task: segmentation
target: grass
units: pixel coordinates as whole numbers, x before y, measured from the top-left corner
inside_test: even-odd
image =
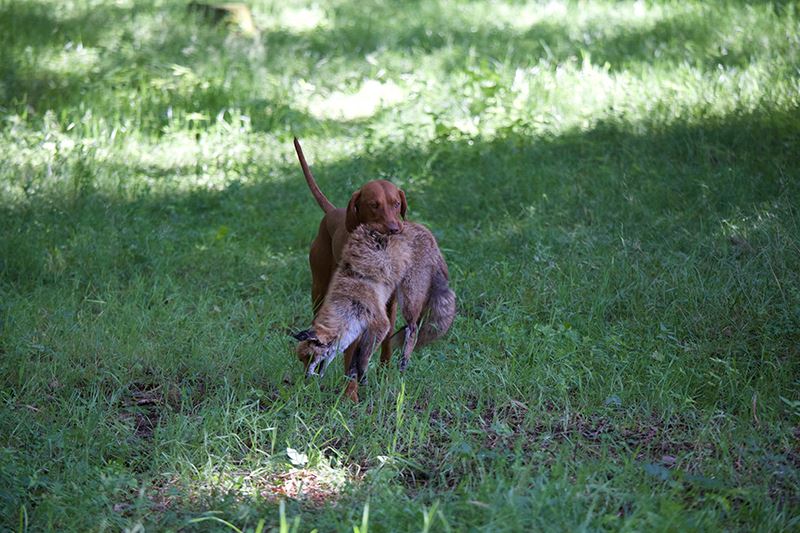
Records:
[[[800,144],[800,13],[795,2],[612,2],[603,0],[493,3],[420,0],[405,8],[391,2],[251,2],[258,37],[210,25],[177,2],[60,2],[0,0],[0,527],[15,530],[259,530],[450,531],[473,530],[794,530],[800,527]],[[290,144],[299,135],[322,188],[338,206],[367,179],[390,178],[408,193],[411,219],[430,225],[445,250],[460,311],[448,338],[416,352],[406,374],[374,364],[358,406],[341,400],[342,373],[306,382],[284,331],[310,322],[310,279],[306,255],[321,214],[304,184]]]

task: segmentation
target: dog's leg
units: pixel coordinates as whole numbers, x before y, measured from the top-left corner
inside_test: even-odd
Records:
[[[361,337],[356,354],[355,361],[358,366],[358,376],[359,380],[362,384],[366,382],[366,377],[367,367],[372,354],[379,342],[389,336],[390,326],[387,315],[378,315],[368,324],[366,330]]]
[[[344,394],[347,398],[356,403],[360,402],[359,401],[358,392],[358,383],[356,379],[349,376],[347,376],[348,381],[347,385],[345,389]]]
[[[381,364],[388,365],[391,359],[392,353],[392,341],[391,343],[392,331],[396,320],[397,308],[397,291],[394,291],[387,302],[387,312],[389,323],[389,331],[383,340],[381,346]]]

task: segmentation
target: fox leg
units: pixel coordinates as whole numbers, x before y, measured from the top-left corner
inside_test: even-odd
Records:
[[[395,289],[386,305],[389,324],[389,329],[381,344],[381,363],[387,366],[390,361],[392,354],[392,343],[391,339],[392,333],[396,319],[397,311],[397,293]]]
[[[390,327],[387,316],[379,316],[372,322],[362,334],[356,345],[355,351],[346,375],[349,381],[345,391],[345,395],[352,400],[358,402],[358,385],[366,383],[366,375],[370,358],[378,342],[386,337]]]
[[[402,355],[399,365],[399,368],[401,372],[405,371],[409,362],[411,354],[416,344],[417,340],[418,327],[416,322],[412,321],[406,327],[404,333],[404,337]]]
[[[356,344],[355,342],[348,346],[344,353],[343,360],[344,364],[344,368],[345,374],[347,374],[354,356],[356,349],[357,342]]]
[[[374,344],[370,342],[367,348],[369,334],[364,334],[358,342],[354,343],[354,349],[353,356],[346,374],[348,381],[345,391],[345,395],[351,400],[355,402],[359,402],[358,393],[358,388],[365,380],[366,371]]]

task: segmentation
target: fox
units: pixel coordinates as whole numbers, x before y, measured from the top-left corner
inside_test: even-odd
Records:
[[[403,347],[399,368],[405,372],[414,346],[423,346],[439,338],[450,329],[456,313],[456,297],[449,285],[449,271],[435,238],[424,225],[407,221],[401,234],[385,235],[360,227],[353,232],[342,252],[342,261],[332,277],[331,284],[311,328],[293,335],[300,341],[296,350],[298,358],[305,366],[307,376],[322,375],[331,361],[355,339],[360,339],[346,374],[350,380],[346,395],[358,402],[357,386],[365,381],[369,360],[376,344],[389,333],[391,326],[386,311],[386,303],[392,292],[396,290],[401,312],[406,324],[391,337],[393,349]]]
[[[293,335],[299,342],[296,348],[297,357],[305,366],[306,376],[323,375],[330,362],[353,342],[359,340],[346,375],[364,380],[369,358],[376,344],[387,336],[391,328],[386,309],[386,305],[395,288],[411,265],[412,255],[409,241],[378,232],[365,225],[360,225],[352,231],[342,251],[342,258],[332,277],[327,292],[310,328]]]

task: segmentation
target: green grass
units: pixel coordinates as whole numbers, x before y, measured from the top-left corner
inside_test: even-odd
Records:
[[[626,2],[609,1],[497,2],[251,2],[261,34],[253,39],[188,14],[182,2],[0,1],[0,529],[20,530],[214,529],[332,531],[796,530],[800,525],[800,12],[795,2]],[[341,362],[322,381],[304,380],[286,331],[311,322],[307,251],[321,215],[304,183],[290,141],[299,135],[322,188],[338,206],[367,179],[390,178],[407,192],[411,219],[430,225],[445,250],[460,311],[448,338],[414,353],[408,372],[373,365],[359,405],[342,401]]]

